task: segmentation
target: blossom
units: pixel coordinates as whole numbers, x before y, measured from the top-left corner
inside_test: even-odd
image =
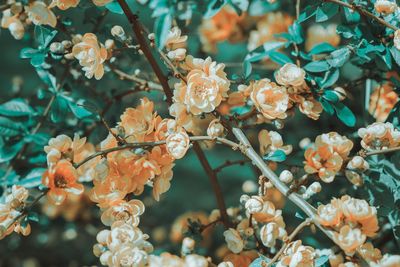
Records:
[[[24,27],[21,21],[18,17],[18,15],[16,15],[12,14],[11,9],[5,9],[7,10],[3,11],[3,15],[1,19],[1,27],[4,28],[8,28],[8,29],[13,37],[18,40],[22,39],[24,35],[25,31]]]
[[[248,50],[250,51],[267,42],[276,40],[275,34],[283,33],[287,31],[289,27],[293,22],[293,18],[286,14],[279,12],[269,12],[261,18],[257,23],[256,30],[251,31],[250,34],[248,44]]]
[[[64,158],[68,159],[76,163],[81,157],[82,153],[85,148],[86,138],[81,138],[76,133],[73,140],[68,136],[62,134],[50,139],[48,145],[44,147],[44,150],[47,154],[47,163],[49,167],[53,166],[60,160]]]
[[[224,232],[224,234],[225,240],[229,249],[234,253],[239,253],[243,250],[244,246],[244,242],[240,235],[235,229],[231,228],[230,228]]]
[[[144,267],[147,263],[148,259],[148,255],[147,252],[131,245],[122,245],[108,260],[108,266],[124,267],[125,266]]]
[[[181,30],[177,27],[173,27],[168,33],[165,43],[165,46],[168,51],[167,56],[172,60],[176,60],[180,61],[185,59],[186,54],[186,47],[185,49],[187,38],[189,38],[185,35],[181,35]]]
[[[256,108],[265,118],[270,119],[283,119],[287,117],[286,110],[287,112],[289,101],[289,96],[285,87],[281,87],[267,79],[262,79],[257,81],[253,85],[253,90],[250,96],[253,103]]]
[[[50,5],[50,7],[57,6],[59,9],[64,10],[65,10],[72,7],[77,7],[80,1],[81,0],[53,0]]]
[[[309,246],[304,246],[300,240],[290,243],[289,245],[284,251],[277,265],[278,267],[287,266],[294,267],[294,266],[298,267],[302,267],[313,266],[314,264],[315,252],[313,248]]]
[[[342,136],[335,132],[331,132],[329,133],[323,134],[316,137],[315,143],[317,147],[324,146],[328,146],[332,147],[333,151],[338,153],[343,159],[346,159],[350,152],[353,147],[353,142],[346,137]]]
[[[359,156],[354,156],[348,163],[346,167],[345,174],[349,181],[353,183],[355,185],[359,186],[363,184],[361,177],[360,172],[364,172],[369,169],[369,165],[367,161],[363,158]]]
[[[312,97],[304,97],[300,95],[292,95],[290,96],[291,100],[296,99],[295,102],[298,103],[299,110],[308,117],[314,120],[318,120],[319,117],[323,110],[322,104],[316,100],[311,96]]]
[[[44,2],[40,1],[35,1],[25,7],[25,9],[28,15],[28,18],[36,25],[48,25],[52,27],[55,27],[57,23],[57,19],[54,13],[48,8]]]
[[[396,30],[394,33],[394,37],[393,41],[394,43],[394,47],[399,50],[400,50],[400,29]]]
[[[398,267],[399,265],[400,259],[400,255],[393,255],[385,254],[382,259],[377,262],[379,263],[371,263],[369,264],[373,267]]]
[[[342,205],[341,200],[335,198],[331,200],[330,204],[318,206],[317,212],[318,216],[318,220],[322,226],[337,226],[340,224],[343,217],[343,213],[341,205]]]
[[[203,45],[203,50],[207,52],[216,52],[217,44],[226,40],[233,42],[242,39],[244,35],[243,33],[242,26],[246,15],[239,16],[235,10],[230,5],[224,5],[212,18],[208,19],[203,19],[201,24],[199,28],[199,32],[200,40]]]
[[[326,145],[324,146],[320,146],[315,148],[309,147],[305,152],[305,164],[304,168],[306,172],[311,174],[313,173],[317,173],[320,179],[325,182],[329,183],[333,181],[336,174],[341,168],[343,163],[342,157],[336,152],[334,150],[331,146]]]
[[[293,86],[298,87],[303,85],[305,81],[305,71],[301,68],[294,64],[290,63],[287,63],[275,72],[275,78],[278,84],[285,86]]]
[[[181,159],[179,158],[185,157],[184,156],[189,148],[190,142],[189,136],[188,135],[185,130],[181,129],[179,132],[173,133],[168,136],[166,140],[166,145],[168,153],[176,159]]]
[[[369,205],[366,200],[360,199],[352,198],[346,195],[341,197],[342,207],[343,213],[348,221],[352,222],[356,222],[361,224],[361,229],[364,234],[370,237],[375,235],[379,228],[377,218],[377,211],[375,207]]]
[[[103,212],[101,218],[102,223],[108,226],[112,225],[116,221],[123,221],[132,225],[137,226],[139,223],[139,217],[144,213],[145,207],[143,203],[139,200],[133,199],[128,202],[121,200],[114,204]]]
[[[378,262],[382,257],[381,251],[373,246],[373,244],[369,242],[365,242],[362,246],[361,245],[357,251],[359,252],[363,259],[370,263],[373,262]]]
[[[177,103],[181,103],[185,105],[187,111],[194,115],[199,115],[204,112],[208,113],[214,111],[227,96],[227,92],[229,89],[230,83],[224,71],[224,64],[218,64],[209,57],[204,60],[188,56],[186,58],[184,67],[189,70],[189,71],[186,77],[186,82],[181,81],[181,82],[175,84],[174,97],[174,101]]]
[[[361,245],[365,242],[366,238],[366,236],[362,233],[360,229],[356,228],[352,228],[348,225],[343,225],[345,226],[341,227],[339,233],[335,232],[334,233],[334,237],[336,244],[338,244],[344,252],[348,255],[352,256]]]
[[[285,145],[283,144],[283,140],[281,136],[278,132],[274,131],[268,131],[264,129],[259,132],[258,137],[259,144],[260,148],[260,152],[263,156],[264,155],[268,153],[273,152],[277,150],[281,150],[285,152],[286,156],[292,152],[292,146],[290,145]]]
[[[146,240],[148,239],[148,235],[144,234],[139,228],[131,224],[126,223],[122,221],[116,221],[111,225],[111,229],[106,241],[107,247],[112,251],[120,250],[119,249],[121,245],[131,245],[135,247],[147,249],[148,247],[152,251],[151,246]]]
[[[388,0],[377,0],[374,5],[375,10],[379,13],[384,13],[382,14],[387,15],[395,12],[397,9],[398,8],[396,3]]]
[[[393,91],[393,87],[390,83],[385,83],[374,90],[370,97],[370,101],[368,110],[371,115],[375,117],[378,122],[384,122],[387,118],[390,112],[397,102],[398,102],[399,98],[396,92]]]
[[[190,267],[208,267],[209,265],[207,260],[205,257],[195,254],[190,254],[185,257],[185,266]]]
[[[210,123],[207,130],[207,135],[213,138],[220,137],[224,134],[224,127],[221,123],[219,119],[215,119],[210,122]]]
[[[395,147],[399,146],[400,142],[400,132],[390,123],[375,122],[365,128],[361,128],[358,130],[358,134],[362,139],[361,143],[362,147],[369,150],[372,149],[383,149]]]
[[[96,80],[101,79],[104,74],[104,68],[103,64],[107,58],[107,50],[99,43],[95,34],[91,33],[86,33],[82,38],[82,40],[74,45],[72,49],[72,54],[75,58],[79,60],[79,64],[83,67],[82,70],[85,71],[85,76],[90,79],[94,76]]]
[[[264,201],[261,197],[257,196],[252,196],[252,197],[248,199],[245,203],[245,207],[247,212],[250,214],[256,213],[262,211],[264,206]]]
[[[260,232],[260,237],[263,244],[267,247],[275,247],[276,241],[278,238],[281,239],[285,236],[286,236],[286,231],[280,227],[277,223],[273,222],[271,222],[261,227]]]
[[[150,255],[149,257],[148,266],[151,267],[159,267],[168,266],[185,267],[183,259],[182,259],[179,257],[166,252],[162,252],[159,256],[154,255]]]
[[[329,43],[331,45],[335,47],[336,47],[340,44],[341,38],[336,32],[337,25],[333,24],[330,24],[326,26],[324,26],[320,24],[315,24],[308,28],[307,32],[307,36],[305,39],[305,46],[307,51],[310,51],[314,46],[323,42]]]
[[[146,98],[142,98],[138,107],[134,108],[127,108],[124,112],[120,117],[121,121],[117,124],[123,128],[126,139],[131,142],[141,142],[145,141],[146,137],[152,133],[155,129],[157,115],[154,111],[154,103]]]
[[[293,174],[288,170],[284,170],[280,173],[279,177],[279,181],[280,180],[285,183],[288,184],[292,182],[293,180]]]
[[[42,185],[49,187],[48,197],[58,205],[62,203],[66,199],[67,193],[71,193],[77,195],[81,194],[85,190],[82,184],[77,183],[78,174],[76,170],[70,161],[63,159],[58,161],[55,166],[47,170],[43,175],[42,180]]]

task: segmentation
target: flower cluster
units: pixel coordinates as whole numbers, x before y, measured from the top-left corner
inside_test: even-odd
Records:
[[[31,230],[30,224],[26,221],[17,219],[22,215],[23,209],[26,205],[26,201],[29,195],[29,193],[27,189],[21,186],[13,185],[9,194],[6,194],[3,200],[3,203],[0,202],[0,240],[14,231],[21,234],[25,236],[30,234]]]
[[[333,198],[329,204],[319,206],[317,211],[318,215],[318,220],[322,226],[333,228],[334,232],[334,238],[336,242],[343,250],[347,255],[353,255],[360,246],[363,245],[367,237],[373,237],[379,229],[377,215],[377,211],[375,207],[369,205],[365,200],[353,198],[347,195],[345,195],[339,199]]]
[[[324,182],[329,183],[333,181],[337,173],[341,170],[343,163],[347,158],[350,152],[353,147],[353,142],[344,136],[342,136],[335,132],[329,132],[331,133],[324,134],[317,136],[314,147],[309,147],[305,152],[305,164],[304,168],[307,173],[311,174],[316,173],[320,179]]]
[[[295,266],[299,267],[314,266],[314,262],[316,255],[314,248],[307,246],[302,245],[302,241],[300,239],[289,244],[285,249],[276,266],[278,267]]]
[[[188,71],[185,79],[175,84],[174,97],[174,102],[170,109],[170,114],[175,117],[178,124],[182,126],[188,131],[193,132],[196,123],[194,121],[196,116],[214,111],[228,95],[227,94],[229,89],[230,83],[224,70],[224,64],[217,63],[209,57],[204,60],[190,56],[187,56],[182,66],[182,68]]]
[[[400,145],[400,132],[390,123],[376,122],[364,128],[360,128],[358,131],[358,135],[362,138],[361,143],[362,147],[367,150],[378,150],[396,147]]]

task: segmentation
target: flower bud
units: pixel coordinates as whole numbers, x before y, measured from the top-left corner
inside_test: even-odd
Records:
[[[61,42],[65,49],[70,49],[73,45],[71,41],[67,40],[64,40]]]
[[[148,35],[148,39],[152,41],[156,40],[155,39],[155,34],[153,33],[149,33]]]
[[[116,25],[112,27],[111,31],[111,35],[123,41],[127,39],[124,29],[120,26],[118,25]]]
[[[281,172],[279,176],[279,179],[283,182],[287,184],[292,182],[293,180],[293,175],[290,171],[286,170],[285,170]]]
[[[312,193],[315,194],[321,191],[321,184],[319,182],[315,182],[313,183],[308,187],[307,191]]]
[[[110,39],[107,39],[105,42],[105,48],[108,50],[113,49],[115,47],[115,43],[114,40]]]
[[[261,212],[263,208],[263,204],[264,202],[262,198],[258,196],[252,196],[251,198],[246,201],[245,206],[246,210],[249,214],[258,213],[256,212]]]
[[[52,42],[50,46],[50,50],[52,53],[59,54],[63,54],[65,49],[64,48],[63,44],[59,42],[54,42],[53,43]]]

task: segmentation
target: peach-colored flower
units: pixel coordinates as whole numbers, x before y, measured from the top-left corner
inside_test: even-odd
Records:
[[[48,25],[52,27],[55,27],[57,23],[57,19],[54,13],[48,8],[44,2],[40,1],[35,1],[25,7],[25,11],[27,12],[28,16],[29,19],[36,25]]]
[[[290,101],[294,103],[297,103],[300,111],[308,117],[314,120],[318,120],[323,110],[321,103],[316,100],[311,96],[307,96],[305,97],[299,94],[295,93],[291,93],[290,96]]]
[[[306,40],[305,45],[307,51],[310,51],[314,46],[323,42],[326,42],[330,44],[335,47],[339,45],[341,40],[339,35],[336,32],[337,25],[333,24],[330,24],[326,26],[324,26],[320,24],[313,24],[312,26],[308,28],[307,32],[307,36]]]
[[[242,238],[238,232],[234,229],[232,228],[230,228],[224,232],[225,242],[226,242],[229,249],[234,253],[239,253],[243,250],[244,246],[244,242]]]
[[[142,98],[139,106],[135,108],[127,108],[124,113],[120,116],[121,121],[119,124],[124,130],[124,134],[127,141],[132,142],[141,142],[145,141],[145,137],[151,134],[155,129],[157,115],[154,111],[154,103],[146,98]]]
[[[110,226],[116,221],[123,221],[127,223],[131,224],[137,227],[141,219],[138,217],[144,213],[145,207],[143,203],[140,200],[134,199],[127,202],[122,200],[115,203],[110,207],[108,208],[102,213],[101,220],[104,225]]]
[[[274,131],[268,131],[264,129],[259,132],[258,137],[259,145],[261,154],[264,155],[277,150],[281,150],[285,152],[286,156],[292,152],[292,146],[290,145],[284,145],[283,142],[281,135],[278,132]]]
[[[96,80],[101,79],[104,74],[104,68],[103,64],[107,58],[107,50],[99,43],[95,34],[91,33],[86,33],[82,38],[82,40],[74,45],[72,49],[72,54],[75,58],[79,60],[79,64],[83,67],[82,70],[85,71],[85,76],[90,79],[94,76]]]
[[[159,201],[160,197],[160,195],[168,191],[170,187],[170,182],[173,176],[173,172],[172,170],[173,164],[172,164],[161,167],[161,173],[154,178],[153,181],[153,196],[155,200]]]
[[[83,185],[77,183],[78,174],[76,170],[70,161],[62,159],[63,160],[58,161],[55,166],[47,170],[43,175],[42,179],[42,183],[49,188],[48,197],[52,200],[57,204],[61,204],[65,199],[68,193],[79,195],[79,194],[83,193],[84,189]]]
[[[98,6],[103,6],[108,4],[114,0],[92,0],[95,5]]]
[[[271,120],[274,119],[283,119],[287,117],[286,110],[287,112],[289,101],[289,96],[285,87],[279,86],[268,79],[263,79],[256,81],[253,85],[253,90],[250,96],[253,103],[257,110],[266,118]]]
[[[146,251],[139,249],[139,248],[129,244],[126,245],[122,245],[111,257],[110,256],[107,262],[109,267],[110,266],[122,266],[120,267],[126,266],[145,267],[147,263],[148,259],[148,255]]]
[[[343,162],[342,157],[336,152],[335,152],[331,146],[326,145],[324,146],[320,146],[315,148],[309,147],[305,152],[305,164],[304,168],[306,172],[311,174],[313,173],[317,173],[320,179],[325,182],[329,183],[333,181],[337,172],[341,169]]]
[[[60,205],[56,205],[53,201],[47,201],[42,205],[41,209],[43,213],[47,216],[52,219],[59,217],[61,217],[67,221],[72,222],[81,219],[86,220],[90,217],[90,213],[88,207],[92,205],[92,204],[85,191],[83,194],[79,195],[68,193],[66,198],[64,202]]]
[[[186,77],[187,82],[175,83],[174,100],[175,102],[184,104],[188,112],[192,113],[194,115],[199,115],[204,112],[208,113],[214,111],[227,96],[227,92],[229,89],[230,83],[224,71],[224,64],[218,64],[209,57],[204,60],[195,58],[188,56],[186,58],[184,68],[188,69],[189,71]]]
[[[398,8],[396,2],[394,2],[387,0],[377,0],[374,5],[375,10],[379,13],[384,13],[382,14],[387,15],[395,12]]]
[[[334,152],[336,152],[344,159],[346,159],[350,152],[353,147],[353,142],[346,137],[342,136],[335,132],[331,132],[329,133],[323,134],[316,137],[315,144],[317,147],[324,146],[328,146],[332,147]]]
[[[352,229],[349,225],[343,225],[345,226],[341,227],[339,233],[335,232],[334,233],[334,237],[335,241],[347,255],[353,255],[360,246],[365,243],[366,237],[363,233],[362,233],[360,229],[356,228]]]
[[[362,147],[368,150],[383,149],[395,147],[399,146],[400,142],[400,132],[392,124],[388,122],[384,123],[380,122],[376,122],[364,128],[360,128],[358,131],[358,134],[362,139],[361,143]]]
[[[318,220],[322,226],[337,226],[340,224],[343,217],[343,213],[341,205],[342,205],[341,200],[335,198],[331,200],[330,204],[318,206],[317,212],[318,216]]]
[[[394,34],[393,43],[394,41],[394,47],[396,47],[396,49],[400,50],[400,29],[399,29],[395,31]]]
[[[347,221],[354,222],[361,224],[361,231],[366,235],[370,237],[374,236],[379,229],[377,217],[377,211],[375,207],[369,205],[366,200],[360,199],[352,198],[347,195],[341,197],[343,214],[345,215]]]
[[[353,183],[353,184],[357,186],[361,186],[363,183],[360,173],[364,172],[369,169],[369,165],[367,161],[363,158],[359,156],[354,156],[348,163],[346,167],[345,174],[349,181]]]
[[[81,0],[53,0],[49,7],[52,7],[57,6],[59,9],[64,10],[65,10],[72,7],[77,7],[80,1]]]
[[[285,86],[291,86],[298,87],[302,86],[305,82],[305,71],[301,68],[294,64],[290,63],[287,63],[280,68],[280,69],[275,72],[275,78],[278,84]]]
[[[276,40],[275,34],[284,33],[282,32],[287,32],[288,28],[293,22],[293,18],[289,15],[278,12],[269,12],[261,18],[257,23],[256,30],[250,32],[248,47],[248,50],[253,50],[259,46],[269,41]]]
[[[290,243],[289,245],[284,251],[278,263],[278,266],[303,267],[313,266],[314,264],[315,252],[313,247],[307,246],[302,245],[302,244],[301,240],[300,240]]]
[[[380,260],[376,263],[371,263],[369,264],[373,267],[398,267],[400,262],[400,255],[393,255],[385,254],[381,260]]]
[[[190,142],[189,136],[188,135],[184,129],[182,128],[181,130],[175,133],[170,134],[167,138],[166,141],[166,147],[169,154],[176,159],[181,159],[186,153],[189,148]]]
[[[111,225],[111,229],[108,236],[106,240],[107,247],[112,251],[117,251],[121,245],[133,245],[134,247],[145,248],[147,249],[153,247],[146,240],[149,238],[147,234],[143,234],[143,232],[137,227],[131,224],[126,223],[123,221],[116,221]]]
[[[180,61],[185,59],[186,53],[186,42],[188,37],[185,35],[181,35],[181,30],[177,27],[173,27],[168,33],[166,41],[165,46],[168,51],[167,56],[172,60],[176,60]]]
[[[362,257],[364,259],[368,262],[378,262],[382,257],[381,251],[377,248],[374,248],[373,244],[370,242],[366,242],[366,243],[359,247],[358,251]]]
[[[241,27],[245,15],[239,16],[235,10],[229,5],[225,5],[219,12],[209,19],[203,19],[202,23],[199,28],[200,39],[203,45],[203,50],[207,52],[216,52],[217,44],[226,40],[233,41],[240,39],[242,39],[243,35]]]
[[[3,28],[7,28],[15,39],[19,40],[23,38],[25,31],[24,27],[21,21],[18,17],[18,15],[16,15],[12,14],[11,9],[6,9],[8,10],[3,11],[3,15],[1,19],[1,27]]]
[[[234,267],[245,266],[249,266],[253,260],[254,260],[258,257],[258,253],[254,250],[249,250],[251,251],[242,251],[241,253],[237,254],[231,253],[227,255],[224,257],[224,261],[228,261],[232,263]]]
[[[393,85],[389,83],[385,83],[374,90],[370,97],[369,109],[368,110],[371,115],[379,122],[384,122],[387,118],[390,112],[397,102],[398,102],[399,98],[396,92],[393,91]]]
[[[78,162],[82,157],[80,156],[84,148],[85,148],[86,138],[81,138],[75,133],[73,141],[69,136],[65,135],[59,135],[56,137],[50,139],[48,145],[44,147],[44,150],[47,154],[47,162],[49,167],[53,166],[60,160],[64,158],[68,159],[74,162]]]
[[[275,222],[271,222],[262,226],[260,230],[260,238],[262,242],[266,247],[271,247],[269,248],[275,247],[276,243],[276,240],[279,239],[283,240],[287,235],[286,230],[279,225],[279,224]]]

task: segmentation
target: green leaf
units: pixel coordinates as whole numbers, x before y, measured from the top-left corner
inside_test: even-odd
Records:
[[[280,4],[279,2],[281,1],[276,1],[273,3],[269,3],[268,1],[262,0],[254,0],[252,1],[251,1],[248,11],[250,16],[260,16],[265,14],[268,12],[276,10],[279,6]]]
[[[360,21],[360,17],[361,17],[359,13],[358,12],[346,7],[344,7],[344,12],[346,21],[349,23],[355,23]]]
[[[303,9],[299,16],[298,21],[300,23],[304,22],[305,21],[316,14],[317,8],[317,6],[308,5],[307,7]]]
[[[314,46],[313,47],[308,54],[311,55],[319,54],[324,53],[330,52],[335,50],[338,48],[336,48],[330,44],[325,42],[321,43],[320,43]]]
[[[50,115],[51,121],[57,123],[63,121],[65,121],[66,116],[69,109],[68,103],[63,97],[57,96],[55,99],[55,100],[52,105]]]
[[[320,101],[323,108],[329,115],[333,115],[334,113],[334,108],[332,104],[328,101],[323,98],[321,98]]]
[[[51,30],[43,26],[36,25],[35,28],[34,33],[35,39],[41,47],[42,49],[48,46],[54,37],[56,36],[57,32],[56,30]]]
[[[36,68],[41,66],[44,62],[46,57],[47,57],[47,53],[37,53],[33,55],[30,61],[31,65]]]
[[[117,1],[113,1],[113,2],[108,3],[110,4],[105,5],[105,9],[106,8],[111,12],[117,14],[124,14],[123,10]]]
[[[19,142],[15,144],[10,146],[2,145],[0,148],[0,163],[2,163],[7,162],[11,160],[16,156],[23,146],[23,142]]]
[[[296,21],[289,27],[288,31],[293,40],[296,44],[300,44],[304,41],[302,29],[301,25]]]
[[[26,131],[25,127],[20,123],[14,122],[14,121],[4,117],[0,117],[0,136],[4,136],[9,137],[15,136],[23,133]]]
[[[17,98],[0,105],[0,115],[2,115],[12,117],[26,116],[31,115],[33,111],[31,107],[27,104],[25,100],[20,98]]]
[[[390,51],[396,64],[400,66],[400,52],[397,48],[393,46],[394,47],[391,47]]]
[[[269,53],[269,56],[271,60],[281,65],[283,65],[287,63],[293,63],[293,62],[289,57],[282,53],[274,51],[273,51]]]
[[[329,101],[334,103],[339,101],[339,98],[336,93],[332,90],[325,90],[323,94],[323,98],[324,98]]]
[[[27,47],[25,48],[23,48],[20,52],[20,58],[24,59],[28,58],[32,58],[35,54],[39,53],[39,50],[33,48]]]
[[[339,77],[339,70],[334,68],[333,73],[331,69],[331,71],[325,73],[325,77],[324,78],[319,84],[322,90],[323,89],[329,87],[335,84]]]
[[[170,13],[166,13],[157,18],[155,24],[156,44],[159,49],[161,49],[164,47],[166,40],[167,37],[172,24],[172,17]]]
[[[18,182],[18,184],[27,188],[33,188],[38,186],[41,185],[42,176],[43,174],[46,170],[45,168],[34,168],[22,179]]]
[[[324,3],[317,9],[316,14],[316,22],[323,22],[328,20],[337,14],[339,7],[337,4],[333,3]]]
[[[322,72],[329,70],[330,66],[326,61],[314,61],[305,65],[304,68],[307,71],[315,73]]]
[[[72,101],[68,101],[68,105],[74,115],[79,119],[81,119],[92,115],[92,112],[91,112],[84,107],[79,104]]]
[[[339,67],[341,67],[349,60],[351,53],[350,49],[348,47],[344,47],[344,48],[339,49],[332,52],[331,55],[332,58],[327,59],[327,63],[328,62],[330,66],[338,68]]]
[[[337,116],[344,124],[350,127],[354,127],[356,123],[356,119],[355,116],[351,110],[346,106],[343,103],[339,102],[340,103],[335,103],[334,106]]]
[[[279,149],[274,151],[273,151],[269,153],[270,154],[264,156],[263,159],[268,161],[281,162],[285,160],[286,160],[286,155],[284,151]]]

